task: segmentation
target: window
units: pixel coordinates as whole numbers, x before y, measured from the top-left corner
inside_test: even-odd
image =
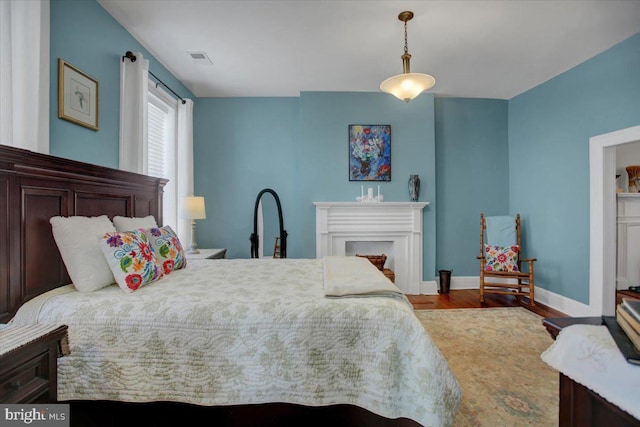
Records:
[[[147,173],[152,176],[165,178],[169,180],[164,188],[163,203],[163,223],[174,227],[177,223],[177,196],[176,173],[176,154],[177,114],[176,101],[150,81],[148,97],[148,141],[147,164]]]

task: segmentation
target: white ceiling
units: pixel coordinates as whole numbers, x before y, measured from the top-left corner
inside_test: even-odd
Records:
[[[98,0],[100,4],[170,71],[198,97],[265,96],[298,96],[301,91],[378,91],[380,82],[390,76],[402,72],[401,56],[404,43],[403,24],[397,17],[402,10],[412,10],[416,16],[408,24],[408,48],[412,56],[411,71],[433,74],[437,84],[429,91],[441,96],[509,99],[575,66],[640,31],[640,0],[613,0],[579,1],[552,0],[382,1],[292,1]],[[213,62],[206,65],[195,63],[188,52],[205,52]]]

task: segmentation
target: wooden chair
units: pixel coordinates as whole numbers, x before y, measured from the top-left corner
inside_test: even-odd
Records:
[[[535,286],[534,279],[534,264],[535,258],[521,258],[521,241],[520,218],[519,213],[514,219],[515,233],[517,250],[506,253],[511,254],[515,253],[515,263],[510,263],[508,268],[503,264],[498,264],[497,256],[489,256],[484,244],[509,248],[509,246],[490,242],[485,236],[487,232],[487,222],[485,216],[480,214],[480,254],[478,258],[480,262],[480,301],[484,303],[484,295],[488,293],[514,295],[519,301],[522,296],[528,296],[530,306],[535,306],[534,293]],[[502,271],[505,269],[510,268],[513,264],[517,265],[517,271]],[[503,224],[508,224],[507,217],[493,217],[501,220]],[[499,283],[487,281],[487,278],[500,279]],[[489,247],[490,252],[496,254],[495,247]],[[527,271],[523,271],[522,265],[527,266]]]

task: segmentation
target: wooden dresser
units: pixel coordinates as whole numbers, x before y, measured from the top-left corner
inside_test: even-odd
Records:
[[[559,427],[640,427],[640,421],[630,415],[588,388],[580,384],[560,372],[559,391],[560,404],[559,413]],[[576,318],[566,317],[564,318],[549,318],[543,319],[543,324],[554,340],[563,328],[576,324],[603,325],[602,317],[584,317]]]
[[[0,403],[48,403],[57,401],[57,357],[66,352],[67,326],[44,325],[22,326],[3,325],[0,329]]]

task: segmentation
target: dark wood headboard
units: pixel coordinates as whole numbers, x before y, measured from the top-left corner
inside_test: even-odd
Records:
[[[49,219],[54,216],[96,216],[106,214],[112,219],[115,215],[141,217],[154,214],[158,224],[162,224],[162,193],[166,180],[84,163],[0,145],[0,323],[6,323],[24,302],[51,289],[70,283],[69,277],[54,240]]]

